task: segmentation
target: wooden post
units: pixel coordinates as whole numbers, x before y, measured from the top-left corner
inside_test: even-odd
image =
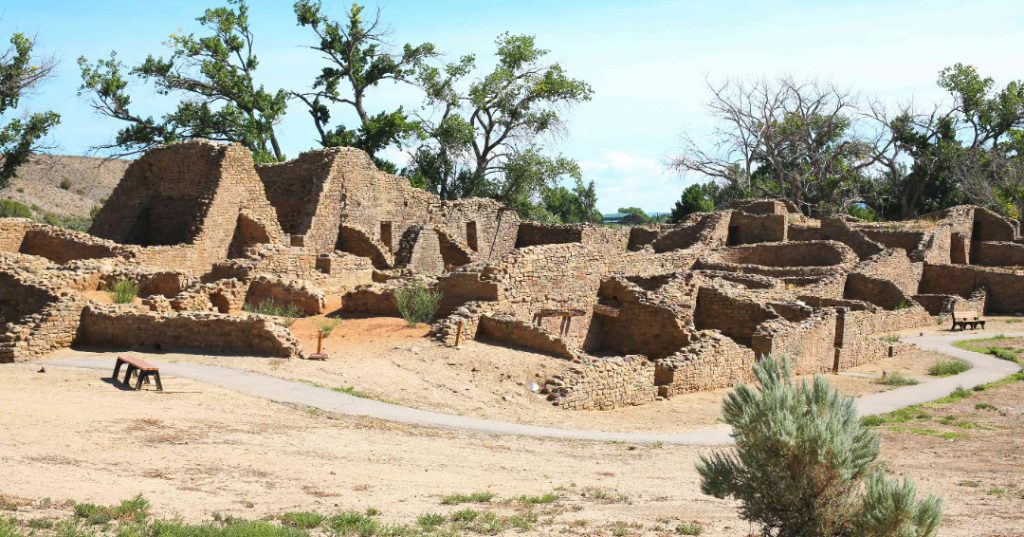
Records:
[[[324,335],[323,331],[321,329],[319,332],[318,330],[318,335],[317,354],[321,354],[322,352],[322,346]]]
[[[455,343],[455,347],[458,348],[460,344],[462,331],[463,329],[463,321],[459,320],[457,324],[457,331]]]

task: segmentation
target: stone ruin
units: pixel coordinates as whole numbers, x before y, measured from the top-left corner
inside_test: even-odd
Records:
[[[24,219],[0,219],[0,362],[28,360],[73,345],[302,357],[305,351],[278,318],[245,312],[245,306],[272,300],[309,314],[398,315],[394,291],[414,277],[428,280],[443,296],[431,334],[445,346],[468,338],[529,349],[565,360],[562,372],[546,381],[543,391],[553,403],[567,409],[606,409],[727,386],[750,377],[751,363],[770,353],[789,355],[796,374],[841,370],[902,351],[903,345],[882,340],[886,332],[947,322],[954,309],[1013,314],[1024,311],[1024,245],[1018,223],[976,206],[959,206],[906,222],[870,223],[850,217],[810,219],[783,201],[763,200],[740,203],[728,210],[694,214],[680,224],[621,227],[546,224],[519,220],[515,212],[490,199],[441,200],[400,177],[378,171],[365,153],[348,147],[311,151],[285,164],[254,165],[250,152],[238,145],[190,142],[155,148],[131,164],[87,235]],[[111,305],[96,293],[126,279],[138,286],[141,301]]]

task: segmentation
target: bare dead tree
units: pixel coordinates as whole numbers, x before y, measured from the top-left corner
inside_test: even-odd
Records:
[[[860,97],[831,83],[816,80],[798,81],[787,75],[772,80],[762,79],[752,81],[730,80],[717,86],[707,83],[712,97],[707,108],[718,121],[706,145],[699,144],[691,133],[683,133],[683,151],[669,163],[678,172],[692,172],[728,183],[754,196],[781,197],[794,201],[809,214],[820,214],[841,210],[857,200],[857,176],[878,163],[880,148],[887,148],[884,129],[864,131],[860,124],[864,111]]]

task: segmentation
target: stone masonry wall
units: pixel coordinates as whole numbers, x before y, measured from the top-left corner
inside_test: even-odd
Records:
[[[199,351],[205,353],[259,355],[285,357],[302,357],[302,347],[290,332],[271,318],[253,315],[240,317],[213,313],[193,313],[163,314],[91,305],[84,310],[76,343],[88,345],[136,348],[151,348]]]
[[[548,393],[548,399],[556,405],[566,409],[579,410],[603,410],[653,402],[656,397],[656,389],[654,385],[654,364],[641,356],[627,356],[622,358],[595,359],[587,363],[575,364],[564,372],[547,381],[545,388]]]

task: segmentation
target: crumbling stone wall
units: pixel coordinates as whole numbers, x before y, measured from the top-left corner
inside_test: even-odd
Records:
[[[656,364],[655,384],[659,395],[664,397],[728,387],[738,382],[752,380],[752,368],[755,358],[754,351],[717,332],[701,331],[694,334],[691,344],[670,357],[658,360]]]
[[[736,293],[731,293],[721,288],[710,286],[702,286],[698,292],[694,317],[694,324],[697,330],[717,330],[741,344],[749,347],[757,327],[762,323],[780,317],[773,310],[750,298],[744,297]]]
[[[136,311],[131,309],[91,305],[83,311],[76,343],[86,345],[138,348],[188,350],[212,353],[241,354],[286,357],[302,357],[301,346],[288,330],[269,317],[252,315],[241,317],[210,313],[188,313],[166,314]]]
[[[563,408],[575,410],[602,410],[652,402],[656,399],[656,389],[654,385],[654,365],[642,356],[627,356],[622,358],[594,359],[586,363],[575,364],[567,370],[547,381],[545,388],[548,393],[548,398],[554,404]]]
[[[729,235],[731,212],[702,213],[691,215],[687,220],[672,228],[662,233],[650,243],[655,252],[661,253],[676,250],[690,248],[697,245],[708,247],[725,245]],[[635,244],[639,242],[631,238],[631,242]],[[638,249],[634,246],[629,249]]]
[[[148,265],[205,272],[215,263],[241,251],[252,244],[233,243],[233,239],[245,240],[264,235],[266,242],[281,244],[285,242],[274,208],[267,200],[263,185],[256,173],[250,152],[239,144],[225,145],[196,141],[162,146],[151,150],[130,165],[122,179],[94,221],[90,233],[119,243],[153,247],[140,252],[139,258]],[[235,231],[245,225],[244,233],[240,236]]]
[[[769,321],[759,326],[752,338],[752,348],[757,356],[761,357],[771,355],[778,357],[787,356],[794,374],[808,374],[832,371],[834,364],[836,333],[836,315],[834,310],[826,309],[819,312],[809,319],[797,324],[781,320]]]
[[[971,259],[974,264],[985,266],[1024,266],[1024,244],[1005,242],[977,242],[973,243],[971,251]]]
[[[740,211],[733,211],[729,225],[728,236],[729,245],[740,245],[758,243],[786,241],[787,237],[789,216],[785,214],[750,214]]]
[[[576,359],[576,352],[562,340],[542,328],[516,319],[508,315],[482,315],[477,322],[475,339],[487,339],[507,343],[512,345],[529,349],[542,353],[571,360]]]
[[[969,297],[978,289],[985,289],[987,293],[985,312],[994,314],[1001,313],[1014,313],[1024,311],[1024,275],[1013,269],[957,265],[925,265],[919,291],[923,294],[947,294],[958,295],[965,298]]]
[[[317,315],[325,311],[325,296],[323,292],[305,281],[266,275],[260,275],[251,281],[246,295],[245,302],[254,305],[258,305],[270,302],[287,306],[292,306],[309,315]]]
[[[669,356],[688,343],[689,339],[687,325],[692,319],[689,311],[680,311],[668,304],[656,302],[643,290],[623,279],[610,277],[602,282],[599,293],[601,298],[599,304],[605,309],[596,311],[589,330],[598,336],[588,336],[586,346],[587,351],[600,349],[623,355],[635,354],[654,359]]]
[[[85,305],[85,300],[70,291],[58,291],[29,280],[27,276],[11,272],[0,272],[0,320],[3,324],[0,328],[0,363],[26,360],[45,355],[53,350],[70,345],[76,333],[81,312]]]

